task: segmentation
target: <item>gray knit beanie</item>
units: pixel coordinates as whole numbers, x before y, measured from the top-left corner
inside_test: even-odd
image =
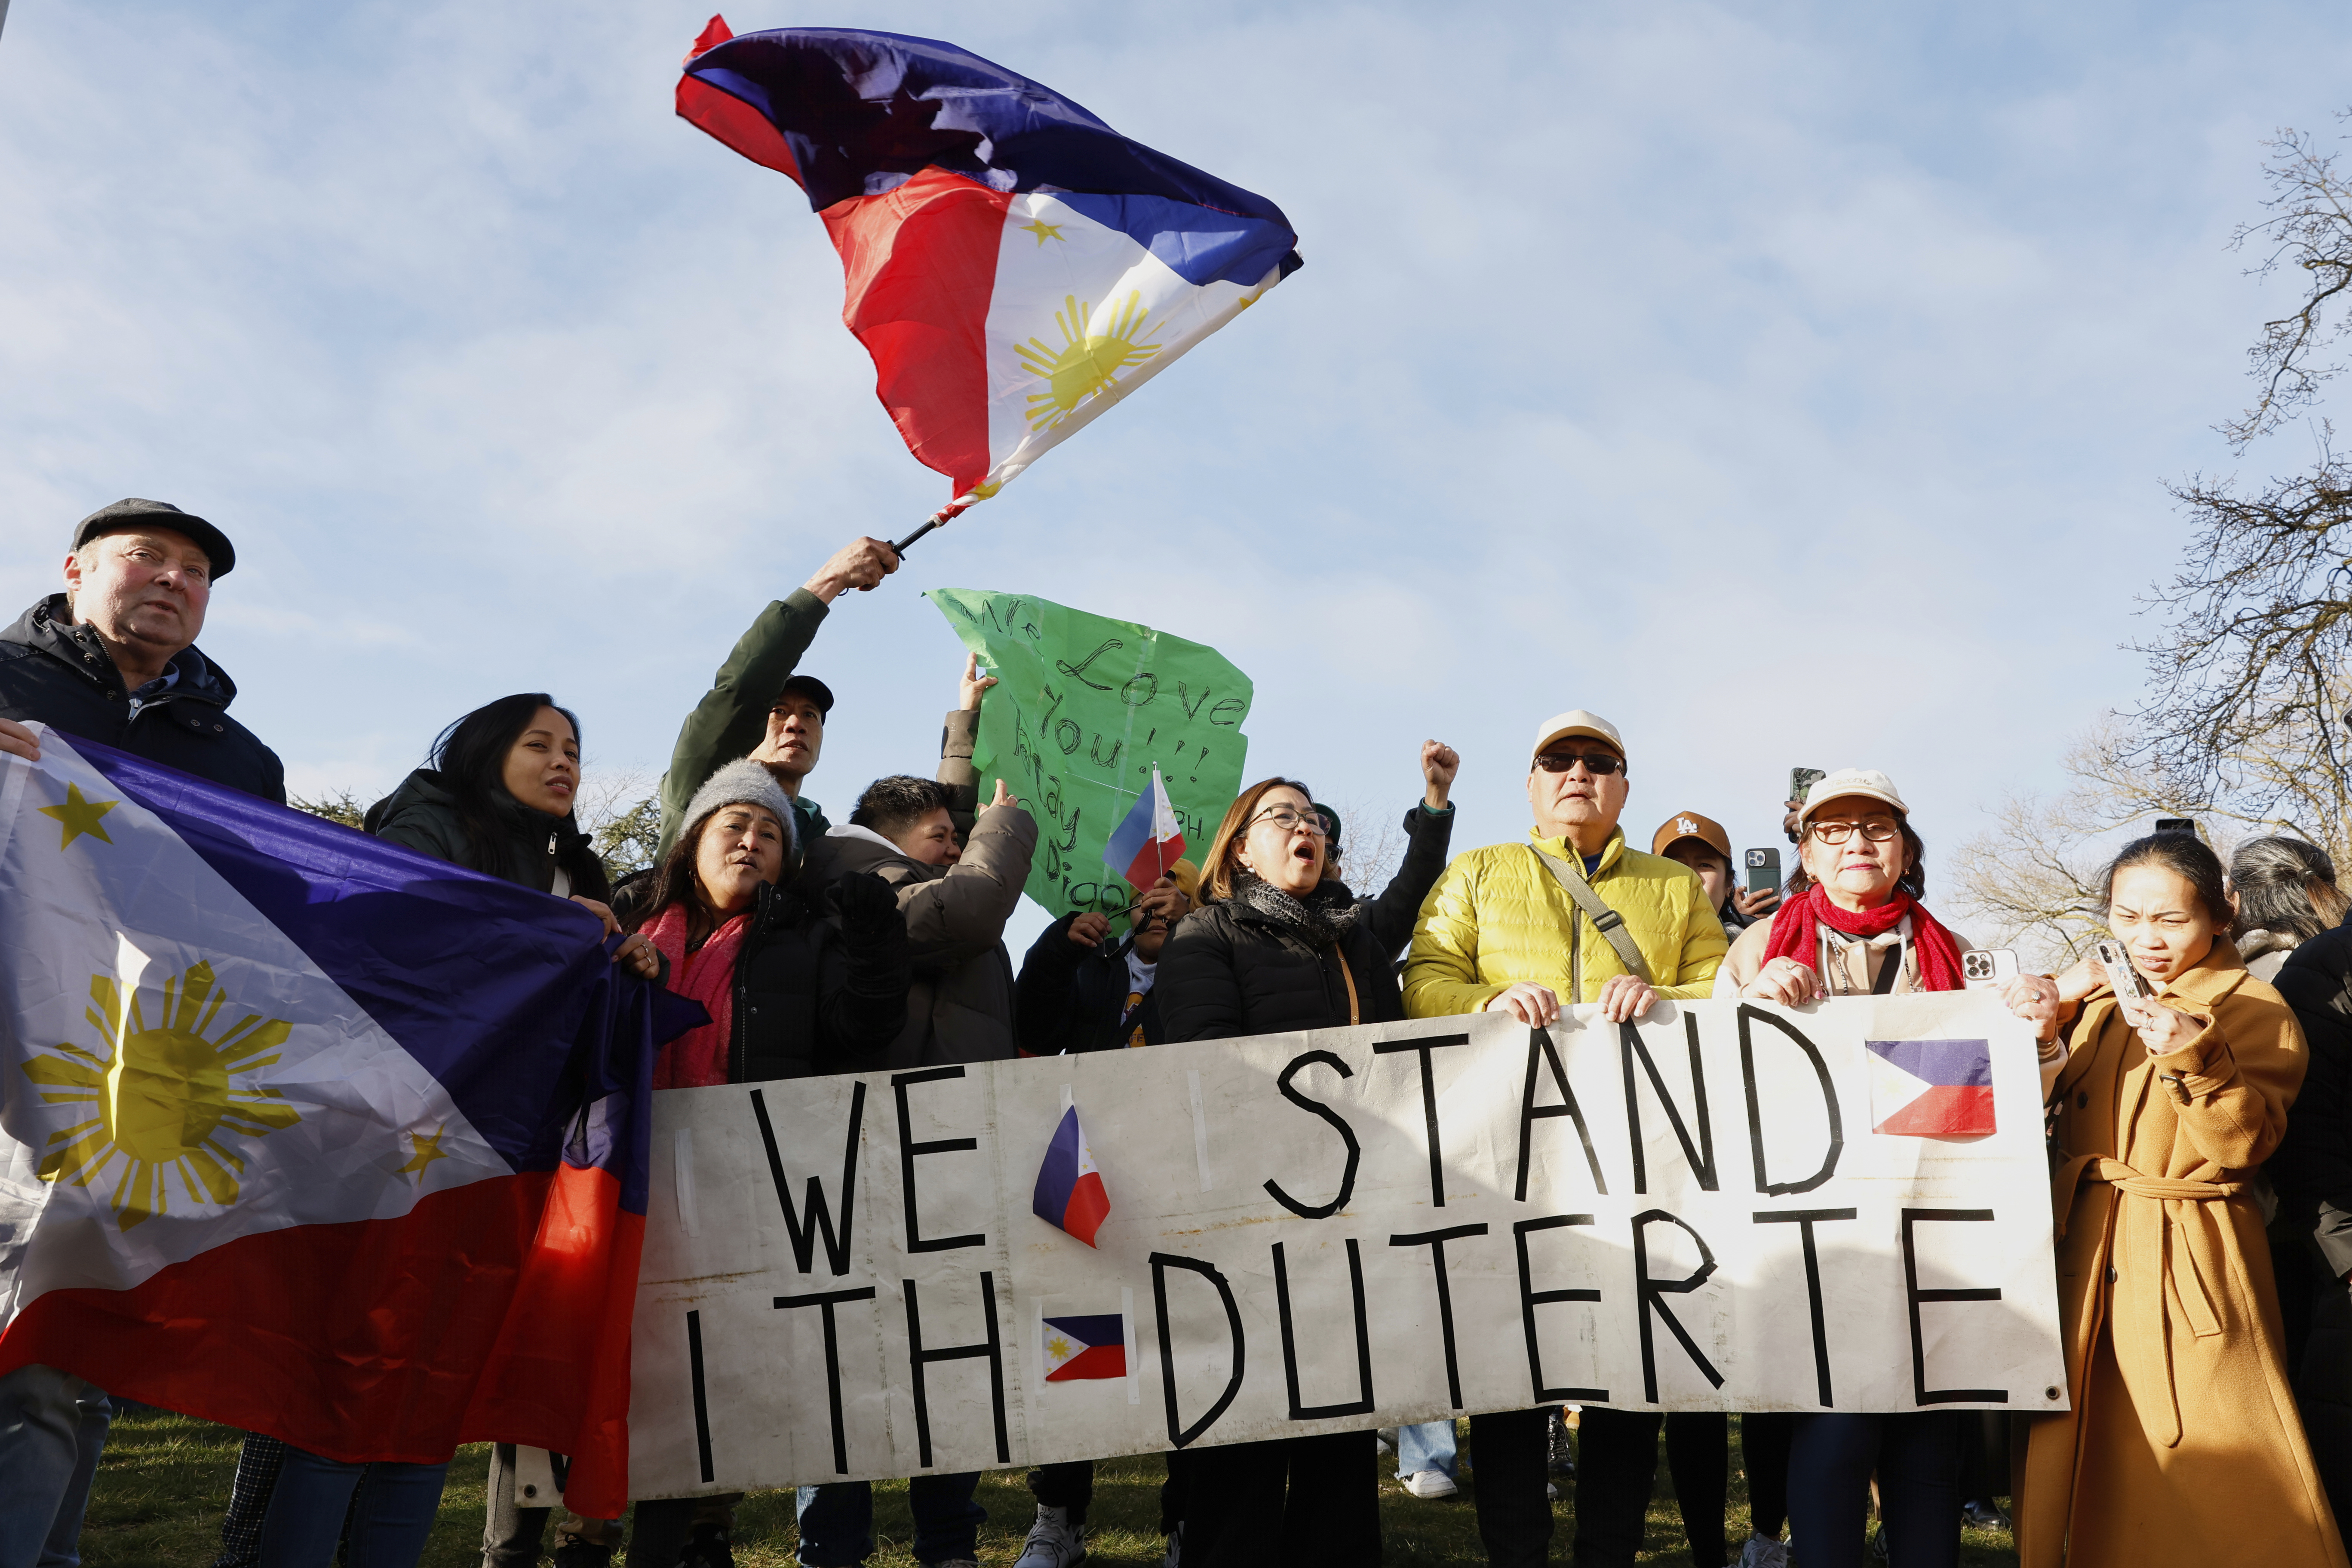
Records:
[[[785,829],[788,866],[798,858],[798,826],[792,801],[763,765],[748,759],[740,759],[721,766],[695,792],[686,809],[683,821],[689,830],[708,815],[728,805],[747,804],[760,806],[774,815]]]

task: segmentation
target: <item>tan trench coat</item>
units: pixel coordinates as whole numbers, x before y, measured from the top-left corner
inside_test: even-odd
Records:
[[[2163,1003],[2209,1023],[2183,1047],[2152,1058],[2103,988],[2068,1023],[2072,1054],[2051,1091],[2059,1162],[2054,1185],[2062,1330],[2065,1332],[2072,1411],[2028,1418],[2014,1497],[2021,1568],[2226,1568],[2302,1564],[2342,1568],[2347,1561],[2296,1412],[2283,1354],[2281,1321],[2261,1215],[2247,1183],[2278,1143],[2308,1061],[2298,1024],[2275,990],[2251,976],[2227,941],[2218,941],[2206,959],[2165,988]]]

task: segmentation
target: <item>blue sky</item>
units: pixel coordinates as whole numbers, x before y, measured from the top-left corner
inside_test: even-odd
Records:
[[[1130,135],[1276,199],[1293,217],[1308,267],[1237,322],[913,554],[887,587],[842,604],[808,662],[841,696],[813,793],[838,811],[876,773],[929,770],[960,653],[923,588],[1006,588],[1150,623],[1220,647],[1256,679],[1250,772],[1303,774],[1328,799],[1402,810],[1425,735],[1464,752],[1458,847],[1518,835],[1526,740],[1545,714],[1581,704],[1626,730],[1636,836],[1693,806],[1769,844],[1789,766],[1878,765],[1899,781],[1933,853],[1980,831],[2003,792],[2054,787],[2066,736],[2139,692],[2134,595],[2170,568],[2185,532],[2164,479],[2294,467],[2310,443],[2290,433],[2235,460],[2210,427],[2242,403],[2242,350],[2281,298],[2226,242],[2260,208],[2262,139],[2352,105],[2352,20],[2320,5],[880,5],[855,0],[817,14],[730,9],[736,29],[824,21],[945,37],[1056,87]],[[901,533],[946,499],[946,482],[905,455],[839,317],[839,265],[796,190],[672,117],[676,65],[709,11],[679,4],[16,4],[0,39],[0,584],[7,614],[54,587],[71,521],[120,495],[156,496],[213,518],[241,551],[202,641],[243,687],[236,711],[283,754],[297,790],[388,788],[449,718],[503,691],[548,688],[582,710],[593,765],[658,771],[680,720],[743,625],[850,535]]]

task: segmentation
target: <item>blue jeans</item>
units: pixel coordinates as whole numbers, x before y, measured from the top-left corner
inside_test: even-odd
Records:
[[[79,1377],[54,1367],[31,1363],[0,1378],[0,1568],[77,1568],[78,1542],[90,1487],[110,1423],[112,1410],[105,1392]]]
[[[806,1568],[854,1568],[873,1552],[871,1484],[861,1481],[800,1487],[796,1497],[800,1545],[796,1559]],[[973,1501],[978,1472],[916,1476],[909,1480],[909,1501],[915,1526],[913,1553],[920,1563],[936,1563],[977,1557],[977,1531],[987,1516],[985,1508]]]
[[[1456,1480],[1457,1440],[1454,1421],[1448,1419],[1399,1427],[1397,1473],[1402,1477],[1427,1470],[1438,1470]]]
[[[350,1534],[347,1568],[414,1568],[428,1542],[449,1463],[420,1464],[384,1461],[360,1465],[334,1461],[289,1446],[261,1526],[260,1568],[330,1568],[349,1514]]]

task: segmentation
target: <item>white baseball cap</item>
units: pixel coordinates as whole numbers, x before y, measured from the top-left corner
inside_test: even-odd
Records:
[[[1882,772],[1849,768],[1829,773],[1811,786],[1797,818],[1801,827],[1810,821],[1816,809],[1840,797],[1858,796],[1876,800],[1893,808],[1899,815],[1907,818],[1908,808],[1891,779]]]
[[[1621,734],[1614,724],[1585,710],[1572,710],[1554,716],[1539,727],[1538,737],[1531,750],[1530,759],[1541,753],[1556,741],[1573,736],[1582,736],[1604,741],[1624,756],[1625,749]]]

